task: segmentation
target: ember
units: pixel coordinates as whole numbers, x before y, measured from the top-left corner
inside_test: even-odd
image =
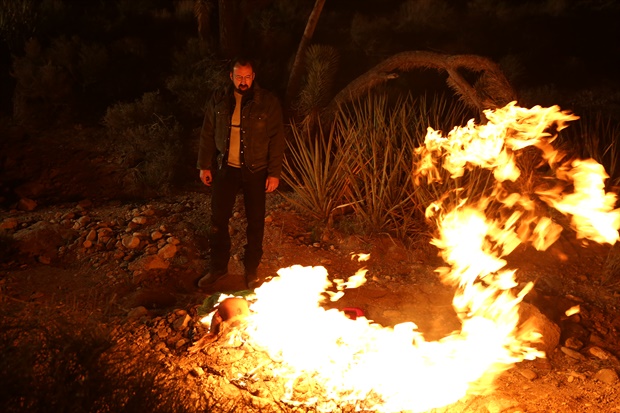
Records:
[[[443,281],[457,288],[452,304],[461,321],[461,329],[437,341],[428,342],[412,321],[385,328],[360,314],[350,318],[345,312],[323,308],[326,299],[337,300],[348,288],[356,288],[364,283],[365,269],[347,280],[329,280],[326,268],[296,266],[280,269],[277,277],[259,287],[248,299],[250,312],[241,322],[234,343],[260,350],[265,354],[254,369],[243,377],[248,380],[268,365],[269,374],[283,381],[284,390],[279,395],[280,400],[293,405],[308,405],[320,411],[333,411],[340,406],[352,406],[357,409],[385,412],[411,411],[422,412],[454,403],[468,395],[489,392],[497,375],[521,361],[546,356],[535,346],[541,335],[519,319],[519,306],[533,284],[517,289],[515,270],[505,269],[505,258],[521,243],[529,243],[541,251],[558,239],[562,227],[550,218],[541,215],[537,204],[542,203],[572,217],[572,226],[580,238],[613,244],[618,238],[620,211],[615,209],[616,195],[604,191],[605,170],[592,160],[563,163],[564,155],[553,148],[554,135],[549,131],[558,131],[577,118],[555,107],[524,109],[512,103],[503,108],[485,112],[488,124],[476,126],[473,121],[444,135],[429,128],[424,146],[417,149],[416,178],[431,183],[442,178],[441,167],[453,178],[463,177],[475,167],[490,171],[495,180],[487,193],[469,199],[462,187],[436,201],[427,208],[427,217],[436,224],[438,235],[432,242],[439,250],[447,266],[437,270]],[[516,161],[517,153],[527,147],[536,148],[555,174],[554,186],[527,194],[516,192],[505,182],[515,182],[521,173]]]

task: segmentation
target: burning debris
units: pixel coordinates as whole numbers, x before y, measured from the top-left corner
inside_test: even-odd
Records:
[[[615,209],[616,195],[604,191],[605,170],[593,160],[564,161],[565,155],[553,148],[554,134],[577,117],[561,111],[557,107],[524,109],[512,103],[501,109],[484,112],[489,123],[455,128],[445,136],[429,128],[424,146],[417,150],[416,177],[432,183],[446,176],[466,182],[469,171],[480,169],[489,171],[494,179],[482,194],[473,194],[459,186],[428,207],[426,216],[436,224],[439,233],[433,241],[448,266],[437,270],[444,282],[456,287],[453,306],[461,321],[461,329],[437,341],[428,342],[412,321],[385,328],[363,316],[351,318],[341,311],[323,308],[327,299],[338,300],[346,290],[364,284],[364,271],[346,281],[329,281],[325,268],[295,266],[278,270],[278,275],[245,298],[225,297],[205,321],[211,325],[209,335],[192,346],[193,353],[206,355],[204,365],[213,368],[229,367],[221,376],[259,396],[271,395],[274,404],[282,402],[292,406],[304,405],[323,412],[339,411],[343,406],[365,411],[396,412],[403,411],[422,412],[452,404],[470,395],[491,391],[495,377],[518,362],[546,356],[536,346],[541,333],[519,318],[519,306],[533,284],[528,284],[516,292],[515,270],[504,269],[507,257],[519,244],[528,243],[540,250],[546,249],[558,239],[562,227],[551,218],[540,214],[540,202],[571,217],[572,226],[579,238],[613,244],[618,238],[620,211]],[[536,148],[549,171],[555,173],[552,184],[528,194],[512,189],[521,175],[517,160],[518,152],[530,147]]]

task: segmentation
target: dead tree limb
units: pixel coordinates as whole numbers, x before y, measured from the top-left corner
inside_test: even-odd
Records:
[[[401,72],[411,71],[415,69],[435,69],[439,71],[445,71],[448,75],[447,84],[460,98],[467,105],[481,112],[485,109],[501,107],[516,99],[516,94],[510,84],[497,64],[485,57],[474,55],[449,55],[423,51],[408,51],[391,56],[351,82],[335,96],[325,110],[324,114],[331,116],[340,105],[356,99],[391,79],[397,78]],[[474,84],[470,84],[461,73],[464,70],[480,74],[478,78]]]

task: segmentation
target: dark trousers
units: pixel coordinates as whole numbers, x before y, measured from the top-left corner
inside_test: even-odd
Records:
[[[228,228],[229,220],[232,215],[237,193],[241,190],[243,195],[247,224],[245,252],[243,260],[246,274],[255,275],[257,269],[263,254],[262,246],[264,233],[265,203],[266,201],[265,186],[267,175],[266,169],[252,173],[247,167],[236,168],[224,165],[214,176],[211,204],[211,230],[209,236],[211,251],[211,273],[220,274],[227,272],[230,258],[231,242]]]

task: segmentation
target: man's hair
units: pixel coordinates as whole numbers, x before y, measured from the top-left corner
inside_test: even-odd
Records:
[[[232,59],[230,65],[230,72],[233,72],[234,68],[236,65],[243,66],[251,66],[254,71],[255,67],[254,62],[251,58],[244,56],[239,56]]]

